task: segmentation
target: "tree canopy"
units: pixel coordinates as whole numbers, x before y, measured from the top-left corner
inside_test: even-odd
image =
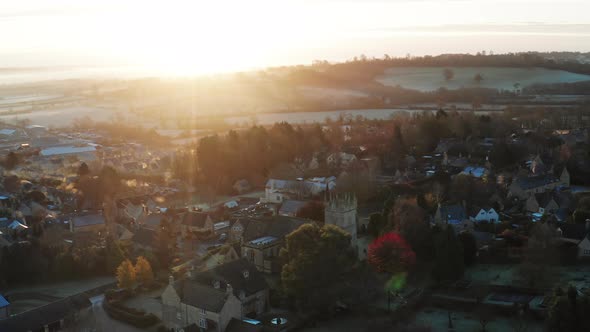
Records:
[[[305,224],[287,236],[285,246],[281,251],[281,257],[285,262],[281,275],[282,286],[286,294],[294,299],[299,309],[303,311],[323,311],[334,305],[345,288],[344,284],[353,266],[355,259],[350,244],[350,235],[343,230],[336,226],[327,224],[321,227],[315,224]]]
[[[391,232],[381,236],[372,242],[369,247],[367,257],[368,261],[377,271],[382,272],[394,273],[407,271],[415,264],[416,256],[413,250],[403,237],[399,233]]]

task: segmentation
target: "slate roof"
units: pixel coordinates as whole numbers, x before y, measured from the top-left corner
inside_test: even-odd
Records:
[[[240,320],[232,317],[229,323],[226,328],[225,332],[260,332],[264,331],[264,327],[262,324],[258,325],[251,324]]]
[[[559,226],[560,230],[561,228],[563,238],[582,240],[588,233],[588,231],[585,224],[570,224],[566,223]]]
[[[551,183],[558,182],[560,179],[551,174],[545,174],[543,175],[534,176],[526,177],[521,177],[515,180],[518,185],[523,189],[526,190],[541,187]]]
[[[459,223],[463,222],[466,218],[466,213],[465,209],[462,205],[458,204],[452,205],[440,205],[441,218],[449,223]]]
[[[535,198],[540,207],[545,208],[550,202],[553,198],[553,194],[550,192],[546,192],[542,193],[539,193],[535,194]]]
[[[10,304],[0,293],[0,308],[8,306]]]
[[[57,322],[65,317],[70,313],[91,306],[89,299],[83,295],[78,295],[59,300],[38,308],[21,313],[0,321],[0,332],[17,332],[38,331],[43,329],[43,326],[52,323]]]
[[[182,225],[183,225],[202,228],[205,227],[206,222],[208,214],[207,213],[199,212],[188,212],[183,216]]]
[[[152,247],[156,238],[156,232],[150,229],[144,228],[139,228],[134,234],[132,238],[132,241],[137,244],[147,247]]]
[[[278,212],[281,215],[294,215],[303,207],[307,204],[307,201],[291,200],[285,200],[281,206],[281,207]]]
[[[145,227],[154,230],[158,228],[160,226],[161,220],[165,218],[165,215],[161,214],[150,214],[144,219],[143,223]]]
[[[71,221],[72,222],[73,222],[75,227],[81,227],[90,226],[94,225],[105,224],[105,220],[102,214],[90,214],[88,215],[74,216]]]
[[[466,166],[461,173],[465,175],[474,176],[472,177],[480,178],[486,174],[487,170],[485,167],[473,166]]]
[[[205,285],[196,281],[188,279],[184,279],[175,282],[174,286],[181,300],[181,302],[198,308],[213,312],[220,312],[224,305],[227,298],[227,295],[225,291],[220,289],[216,289],[211,285]]]
[[[260,200],[259,198],[249,197],[240,197],[238,200],[238,208],[241,209],[250,207],[258,203]]]
[[[94,152],[96,151],[96,147],[92,146],[84,146],[80,147],[72,146],[63,146],[61,147],[52,147],[41,150],[40,153],[41,156],[49,156],[69,154],[83,153]]]
[[[243,218],[238,221],[244,226],[243,240],[248,241],[265,236],[273,236],[278,238],[282,238],[297,229],[302,225],[310,222],[309,220],[295,217],[281,216],[271,216],[273,217],[250,218]]]
[[[219,281],[221,289],[225,289],[228,283],[232,286],[234,295],[239,298],[240,294],[243,291],[247,297],[248,296],[263,290],[268,289],[268,285],[262,274],[258,271],[254,265],[249,262],[244,258],[235,260],[206,271],[198,273],[193,277],[195,281],[212,288],[215,281]],[[248,271],[248,277],[246,278],[243,274],[244,271]]]

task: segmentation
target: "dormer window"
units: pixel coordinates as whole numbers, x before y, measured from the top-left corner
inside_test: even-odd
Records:
[[[243,272],[242,270],[243,277],[247,279],[248,277],[249,279],[249,272],[248,270],[244,270]]]
[[[215,289],[219,289],[220,287],[220,282],[218,281],[214,281],[213,285]]]

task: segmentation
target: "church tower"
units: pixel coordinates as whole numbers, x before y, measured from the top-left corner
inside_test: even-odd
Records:
[[[325,223],[335,225],[343,229],[351,235],[351,242],[352,246],[356,246],[357,242],[357,200],[354,194],[348,193],[341,194],[330,194],[325,209]]]

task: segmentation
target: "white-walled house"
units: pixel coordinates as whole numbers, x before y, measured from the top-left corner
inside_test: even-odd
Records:
[[[483,222],[496,223],[500,223],[500,217],[496,210],[493,208],[475,208],[472,212],[469,217],[470,220],[474,222]]]

